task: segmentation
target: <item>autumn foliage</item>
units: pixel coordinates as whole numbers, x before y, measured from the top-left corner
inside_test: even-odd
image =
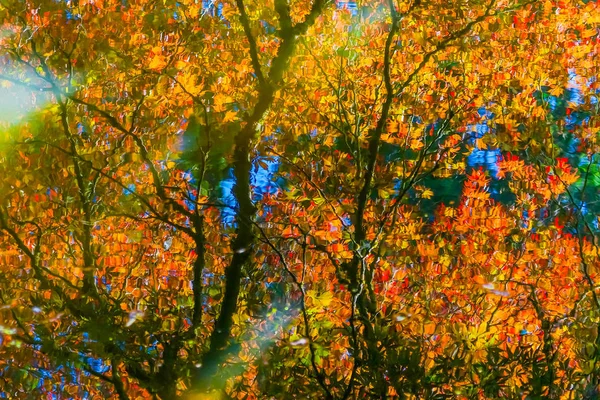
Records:
[[[600,262],[599,257],[600,175],[598,97],[600,2],[586,0],[380,0],[354,2],[325,0],[163,0],[0,0],[0,102],[6,109],[0,117],[0,398],[119,399],[397,399],[596,398],[600,395]]]

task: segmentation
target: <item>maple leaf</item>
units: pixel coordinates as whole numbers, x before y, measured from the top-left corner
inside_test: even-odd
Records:
[[[222,121],[224,123],[236,121],[238,118],[238,113],[235,111],[227,111]]]
[[[421,193],[421,197],[426,198],[424,199],[429,199],[435,194],[430,189],[426,189]]]
[[[167,64],[167,58],[161,55],[155,55],[150,61],[148,68],[152,70],[159,71],[160,71],[165,68]]]

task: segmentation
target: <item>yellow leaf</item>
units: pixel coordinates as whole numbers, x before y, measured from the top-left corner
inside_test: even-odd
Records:
[[[237,112],[235,111],[227,111],[224,118],[222,122],[225,123],[234,121],[238,119],[237,116]]]
[[[456,210],[455,208],[447,207],[444,210],[444,216],[448,217],[452,217],[456,216]]]
[[[475,145],[477,149],[481,149],[483,150],[487,149],[487,145],[484,143],[482,139],[475,139]]]
[[[317,307],[326,307],[330,305],[333,299],[333,293],[331,292],[326,292],[317,297],[313,298],[313,304]]]
[[[589,55],[590,53],[590,46],[580,45],[575,47],[573,51],[572,56],[577,59],[580,59]]]
[[[424,145],[422,141],[416,139],[412,139],[410,142],[410,146],[411,150],[419,150],[424,147]]]
[[[380,198],[386,199],[390,197],[390,193],[387,190],[383,189],[378,189],[378,194]]]
[[[154,56],[149,65],[148,68],[154,70],[162,70],[167,64],[166,57],[159,55],[155,55],[157,56]]]
[[[433,192],[429,189],[427,189],[423,191],[421,195],[422,198],[429,199],[433,196]]]
[[[552,96],[556,96],[557,97],[561,96],[564,91],[565,90],[561,87],[555,86],[557,87],[552,88],[549,92]]]
[[[194,95],[199,95],[202,91],[202,85],[199,85],[197,82],[198,77],[193,73],[189,71],[185,71],[181,76],[180,81],[187,92],[188,92]]]
[[[231,97],[223,94],[219,93],[214,96],[213,100],[214,106],[214,111],[217,112],[221,112],[225,111],[225,104],[229,103],[233,101]]]
[[[426,335],[432,335],[435,333],[436,329],[436,324],[432,322],[427,322],[423,327],[423,333]]]
[[[597,34],[597,30],[594,28],[585,30],[581,33],[581,35],[582,38],[587,38],[595,36]]]
[[[393,120],[392,120],[388,122],[387,129],[388,132],[397,132],[398,130],[399,124],[397,121]]]
[[[201,8],[199,4],[190,4],[188,7],[188,9],[189,17],[193,19],[197,18],[200,12],[200,8]]]

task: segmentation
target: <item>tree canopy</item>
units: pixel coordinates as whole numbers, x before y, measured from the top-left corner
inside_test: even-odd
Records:
[[[0,316],[0,398],[163,399],[340,399],[596,398],[600,393],[599,203],[600,175],[598,97],[600,3],[587,0],[372,0],[368,1],[296,0],[0,0]]]

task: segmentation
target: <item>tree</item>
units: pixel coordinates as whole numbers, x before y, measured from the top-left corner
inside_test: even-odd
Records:
[[[597,365],[600,356],[597,221],[597,97],[598,5],[589,1],[378,1],[355,3],[312,1],[131,2],[78,0],[73,2],[1,0],[2,84],[10,90],[27,89],[39,107],[2,124],[0,214],[1,294],[0,391],[12,398],[40,397],[49,393],[66,398],[328,398],[547,398],[596,396],[600,382]]]

